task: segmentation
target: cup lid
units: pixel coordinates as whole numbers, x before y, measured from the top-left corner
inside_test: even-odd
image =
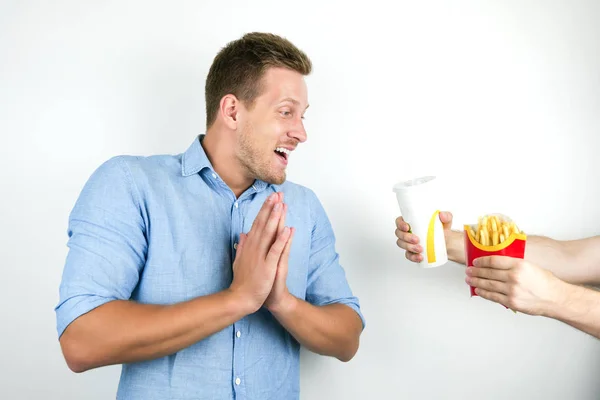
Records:
[[[393,191],[397,192],[420,186],[432,181],[437,177],[434,176],[424,176],[408,180],[397,182],[393,187]]]

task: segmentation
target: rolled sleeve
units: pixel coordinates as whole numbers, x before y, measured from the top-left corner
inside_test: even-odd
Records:
[[[364,329],[366,322],[361,310],[359,300],[353,293],[347,280],[345,272],[339,261],[339,255],[335,248],[335,236],[329,219],[321,203],[313,192],[311,211],[312,217],[314,222],[309,260],[309,269],[306,300],[312,304],[320,306],[337,303],[344,304],[350,307],[359,315]]]
[[[59,302],[55,308],[58,336],[60,337],[69,324],[82,315],[105,303],[115,300],[128,300],[137,284],[146,259],[147,245],[145,233],[145,225],[138,192],[124,157],[115,157],[102,164],[92,175],[86,183],[69,217],[67,245],[69,249],[64,268],[59,291]]]

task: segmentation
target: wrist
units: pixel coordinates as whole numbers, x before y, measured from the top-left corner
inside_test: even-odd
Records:
[[[267,308],[274,316],[281,315],[285,315],[291,313],[296,307],[298,300],[295,296],[293,296],[290,292],[286,290],[285,292],[278,301],[274,303],[267,306]]]
[[[256,305],[250,296],[246,295],[238,290],[229,288],[224,291],[227,298],[225,302],[226,305],[233,313],[238,314],[242,317],[253,313],[257,311],[260,307],[260,305]]]
[[[464,234],[462,231],[456,231],[450,230],[446,232],[446,242],[448,258],[451,261],[462,264],[465,264]]]
[[[553,276],[554,282],[551,287],[547,301],[543,305],[540,315],[550,318],[559,319],[563,319],[568,318],[568,307],[570,297],[572,297],[573,291],[578,288],[558,279]]]

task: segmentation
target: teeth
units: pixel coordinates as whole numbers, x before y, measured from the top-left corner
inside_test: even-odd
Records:
[[[288,155],[292,154],[291,153],[291,151],[287,149],[280,147],[276,148],[275,150],[279,152],[286,153]]]

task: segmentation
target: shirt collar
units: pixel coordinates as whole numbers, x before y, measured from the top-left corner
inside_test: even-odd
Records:
[[[203,170],[204,168],[208,168],[214,171],[212,166],[201,143],[205,136],[205,134],[199,134],[183,155],[182,160],[182,175],[186,177],[196,174]],[[261,180],[256,179],[253,185],[256,191],[259,192],[270,186],[276,191],[279,191],[280,185],[269,184]]]
[[[182,176],[190,176],[196,174],[205,168],[213,168],[201,144],[202,139],[204,138],[205,134],[201,134],[196,138],[183,155],[182,160]]]

